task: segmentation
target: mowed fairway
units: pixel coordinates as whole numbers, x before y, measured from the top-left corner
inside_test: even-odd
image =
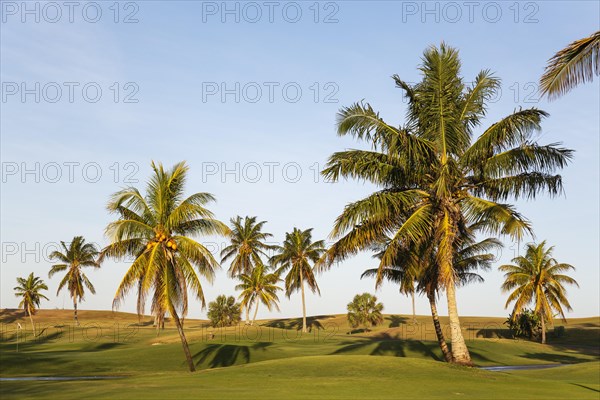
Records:
[[[600,394],[600,320],[595,318],[569,320],[563,337],[549,337],[550,344],[546,345],[508,338],[500,318],[463,318],[466,338],[476,364],[480,366],[562,363],[574,364],[547,370],[494,372],[448,365],[442,362],[431,324],[426,316],[419,316],[417,324],[411,324],[408,316],[387,315],[383,326],[368,332],[351,332],[343,316],[323,316],[310,318],[311,333],[300,336],[296,319],[259,321],[260,327],[243,327],[214,330],[203,321],[187,319],[185,326],[192,353],[200,371],[193,374],[187,373],[179,338],[171,323],[157,336],[148,316],[140,320],[133,314],[92,311],[80,311],[81,327],[74,327],[68,310],[42,310],[35,316],[40,337],[32,341],[30,324],[19,311],[5,310],[1,312],[2,331],[0,361],[2,378],[31,376],[120,376],[122,379],[50,382],[44,381],[1,381],[2,398],[230,398],[432,398],[598,398]],[[23,327],[17,344],[16,330],[17,322]]]

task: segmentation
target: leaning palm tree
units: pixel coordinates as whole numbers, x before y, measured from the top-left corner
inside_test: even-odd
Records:
[[[439,270],[438,287],[446,291],[454,362],[462,364],[472,364],[461,330],[456,301],[456,273],[453,262],[457,239],[466,226],[476,223],[488,232],[508,235],[516,240],[531,232],[530,223],[505,201],[510,198],[534,198],[544,191],[553,196],[562,193],[562,178],[554,172],[566,166],[573,152],[555,144],[540,145],[533,140],[533,134],[540,129],[540,120],[548,114],[538,109],[518,110],[486,129],[473,141],[474,130],[480,126],[486,114],[486,103],[499,89],[501,82],[488,71],[481,71],[471,85],[466,85],[460,74],[461,65],[457,51],[443,44],[439,48],[433,47],[426,50],[420,68],[422,81],[412,86],[394,75],[397,86],[403,90],[408,100],[407,122],[399,127],[387,124],[369,104],[360,103],[341,109],[338,115],[338,135],[351,135],[370,144],[371,150],[351,150],[333,153],[322,175],[334,181],[350,178],[371,182],[381,189],[364,199],[348,204],[335,222],[331,235],[336,241],[316,267],[321,270],[371,247],[389,235],[392,239],[381,259],[380,267],[393,266],[398,252],[403,248],[415,248],[426,243],[434,243],[434,252]]]
[[[254,314],[250,325],[254,325],[260,303],[266,306],[269,311],[273,308],[279,311],[277,291],[282,290],[276,283],[280,280],[277,273],[267,273],[267,268],[260,262],[250,274],[241,274],[239,277],[242,283],[236,286],[236,290],[240,290],[243,292],[240,295],[241,305],[248,310],[253,303],[256,303]]]
[[[21,298],[21,302],[19,303],[19,307],[23,307],[30,319],[31,324],[34,337],[36,336],[35,326],[33,320],[33,315],[39,307],[41,299],[50,300],[40,292],[43,290],[48,290],[47,286],[40,277],[35,277],[33,272],[26,278],[17,277],[18,286],[14,287],[15,292],[15,296]]]
[[[576,281],[564,273],[575,269],[571,264],[560,263],[552,257],[553,247],[546,247],[545,240],[539,244],[527,244],[525,255],[513,258],[513,264],[500,266],[499,270],[505,273],[505,281],[502,286],[504,293],[512,290],[504,307],[507,308],[513,301],[515,303],[512,315],[515,320],[526,306],[532,303],[534,304],[534,312],[538,314],[540,318],[542,334],[541,342],[546,344],[546,336],[545,321],[552,321],[554,310],[565,320],[563,305],[568,311],[573,310],[566,296],[566,290],[563,284],[573,284],[578,286]]]
[[[114,193],[108,204],[108,210],[117,214],[120,218],[107,226],[106,233],[111,243],[102,250],[101,257],[113,257],[118,259],[131,255],[134,260],[118,286],[112,308],[117,309],[131,288],[137,288],[145,299],[146,294],[151,294],[152,310],[155,315],[168,312],[176,325],[190,372],[195,369],[180,317],[188,313],[188,292],[195,296],[205,308],[205,299],[199,275],[212,282],[218,263],[207,248],[191,236],[230,234],[227,226],[215,218],[205,205],[216,199],[209,193],[196,193],[184,198],[184,191],[188,169],[183,161],[167,171],[162,165],[152,162],[153,175],[148,182],[145,197],[133,186]]]
[[[276,246],[277,254],[270,259],[273,266],[280,266],[276,273],[280,275],[286,272],[285,283],[286,294],[288,299],[294,291],[300,290],[302,298],[302,310],[303,314],[302,325],[302,333],[308,332],[306,321],[305,288],[305,283],[313,293],[320,293],[313,269],[310,264],[318,261],[325,251],[325,244],[323,240],[312,242],[312,229],[302,230],[295,227],[291,233],[286,233],[285,240],[282,246]]]
[[[81,236],[73,237],[73,239],[67,248],[66,242],[61,241],[62,251],[55,251],[50,254],[50,258],[58,260],[61,264],[52,265],[48,275],[50,279],[54,274],[65,271],[67,272],[58,286],[57,295],[66,285],[73,301],[74,311],[74,319],[78,327],[79,325],[77,310],[77,304],[84,300],[85,291],[84,286],[93,294],[95,294],[95,289],[93,285],[82,270],[82,268],[87,267],[99,268],[101,264],[95,260],[99,254],[97,247],[92,243],[85,243],[85,239]]]
[[[231,244],[221,251],[222,263],[232,259],[228,273],[230,277],[238,277],[243,274],[250,275],[256,266],[262,263],[262,256],[267,257],[267,251],[274,248],[264,242],[273,235],[262,231],[266,221],[256,222],[257,217],[250,217],[246,216],[243,220],[240,216],[230,220],[232,227],[230,238]],[[246,324],[249,324],[249,303],[244,304],[246,316]]]
[[[540,81],[540,87],[542,95],[547,95],[549,99],[553,99],[562,96],[580,84],[592,81],[594,76],[600,75],[600,30],[587,37],[573,42],[557,53],[550,59],[543,75]]]

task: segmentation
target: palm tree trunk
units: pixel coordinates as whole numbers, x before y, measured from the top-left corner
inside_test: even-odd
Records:
[[[77,301],[75,298],[73,305],[74,303],[74,319],[77,327],[78,326],[80,325],[78,320],[77,307]]]
[[[412,307],[413,324],[416,323],[416,319],[415,302],[415,294],[414,289],[411,293]]]
[[[245,307],[246,321],[246,323],[244,324],[249,325],[250,323],[249,315],[250,309],[249,311],[250,305],[250,303],[247,303]]]
[[[453,361],[458,364],[465,365],[472,365],[471,358],[462,333],[457,309],[455,289],[455,284],[453,280],[447,285],[446,289],[448,308],[448,313],[451,331],[451,337]]]
[[[183,349],[186,359],[188,366],[190,372],[194,372],[195,368],[194,364],[189,348],[183,329],[181,322],[175,310],[173,308],[171,311],[172,317],[176,325],[182,344]]]
[[[256,319],[257,313],[259,306],[259,301],[257,300],[256,306],[254,314],[251,325],[254,325],[254,323]]]
[[[32,313],[30,307],[27,307],[27,311],[29,316],[32,327],[33,335],[35,339],[36,334],[35,327],[32,316]]]
[[[305,297],[305,293],[303,279],[302,271],[300,269],[300,278],[301,294],[302,298],[303,318],[303,325],[302,330],[303,334],[308,332],[307,328],[306,319],[306,314]]]
[[[439,345],[444,357],[445,361],[449,363],[453,361],[452,353],[450,351],[445,340],[441,327],[437,310],[435,295],[432,293],[428,293],[427,295],[430,305],[432,316],[433,321]]]
[[[541,343],[544,344],[546,343],[546,334],[545,321],[543,313],[540,313],[541,329]]]

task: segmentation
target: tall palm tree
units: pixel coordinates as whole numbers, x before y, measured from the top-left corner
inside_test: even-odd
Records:
[[[512,290],[505,305],[506,309],[514,300],[515,304],[512,315],[514,319],[520,314],[524,307],[533,302],[534,312],[540,316],[542,334],[541,342],[546,344],[546,336],[545,321],[552,321],[554,310],[565,320],[563,305],[568,311],[573,310],[566,296],[566,290],[563,284],[571,284],[579,286],[576,281],[564,273],[575,269],[571,264],[560,263],[552,257],[553,247],[546,247],[546,240],[538,244],[528,244],[526,248],[526,254],[512,259],[513,264],[499,266],[499,270],[505,273],[505,281],[502,286],[504,293]]]
[[[565,94],[580,84],[592,81],[594,76],[600,75],[600,30],[587,37],[573,42],[557,53],[550,59],[543,75],[540,81],[541,93],[551,99],[559,97]]]
[[[35,277],[33,272],[26,278],[17,277],[18,286],[14,287],[16,297],[22,297],[20,304],[19,302],[19,307],[23,307],[30,319],[31,324],[34,337],[36,336],[36,331],[32,316],[40,305],[41,299],[50,300],[40,292],[43,290],[48,290],[47,286],[40,277]]]
[[[270,312],[273,307],[279,311],[277,291],[282,290],[276,283],[280,280],[277,273],[267,273],[267,268],[260,262],[250,274],[241,274],[238,278],[243,282],[236,286],[236,290],[240,290],[243,292],[240,294],[241,304],[248,310],[253,303],[257,303],[254,313],[253,318],[249,325],[254,325],[260,303],[264,304]]]
[[[262,263],[262,257],[268,257],[266,252],[274,247],[264,242],[273,235],[262,231],[265,221],[256,222],[257,216],[251,217],[246,216],[243,220],[239,215],[235,218],[230,220],[232,227],[230,238],[231,244],[221,251],[222,263],[232,258],[230,267],[228,271],[229,276],[235,278],[243,274],[250,275],[256,266]],[[249,303],[244,304],[246,315],[246,324],[249,324]]]
[[[86,243],[82,236],[75,236],[67,248],[66,243],[61,241],[62,251],[55,251],[50,254],[50,258],[58,260],[61,264],[52,265],[48,275],[50,279],[54,274],[65,271],[67,272],[58,286],[57,295],[66,285],[73,301],[74,311],[74,319],[78,327],[79,325],[77,310],[77,304],[84,300],[85,291],[84,286],[93,294],[95,294],[95,288],[83,271],[82,268],[86,267],[99,268],[100,264],[96,260],[99,253],[97,247],[92,243]]]
[[[380,262],[380,266],[393,266],[397,252],[406,247],[415,247],[425,243],[435,243],[435,253],[439,270],[438,285],[446,291],[454,361],[461,364],[471,364],[471,359],[461,331],[456,301],[456,275],[453,263],[456,241],[460,231],[475,222],[489,232],[504,234],[518,240],[531,231],[530,223],[505,201],[509,198],[534,198],[543,191],[555,196],[562,192],[562,178],[554,172],[566,166],[573,152],[555,144],[538,145],[531,134],[540,129],[540,120],[548,114],[538,109],[519,110],[487,128],[473,141],[473,131],[481,124],[486,112],[486,103],[499,89],[499,80],[488,71],[481,71],[471,85],[466,85],[460,75],[461,64],[456,50],[442,43],[439,48],[431,47],[426,50],[420,68],[422,81],[412,86],[395,76],[396,86],[403,90],[408,100],[407,122],[404,126],[396,127],[386,123],[369,104],[358,103],[341,109],[338,115],[338,135],[351,135],[370,144],[371,150],[351,150],[333,153],[322,175],[334,181],[344,178],[353,178],[373,183],[381,189],[364,199],[348,204],[335,223],[330,236],[337,240],[317,266],[320,271],[360,251],[367,250],[388,235],[393,237]]]
[[[376,277],[376,288],[385,280],[395,283],[400,284],[408,279],[414,279],[417,283],[416,287],[417,291],[426,295],[429,302],[434,326],[439,345],[445,360],[449,362],[453,362],[453,356],[447,345],[439,319],[436,298],[439,294],[438,279],[439,270],[436,263],[436,259],[426,247],[421,247],[416,250],[409,248],[399,254],[395,265],[369,269],[361,274],[361,279],[365,277]],[[454,264],[457,285],[462,286],[472,282],[483,282],[483,278],[474,271],[480,270],[489,270],[495,257],[490,251],[501,248],[502,244],[497,239],[489,238],[476,242],[474,234],[476,227],[471,227],[471,232],[463,236],[457,244],[458,247],[455,254]],[[374,256],[381,259],[382,251]]]
[[[153,175],[148,182],[145,197],[134,187],[129,187],[113,194],[108,204],[108,210],[119,215],[118,220],[109,224],[105,231],[111,243],[101,251],[101,261],[105,257],[122,258],[129,255],[135,258],[119,285],[113,303],[113,308],[117,309],[131,288],[136,287],[144,296],[151,293],[153,314],[168,312],[175,322],[190,371],[195,369],[180,317],[188,313],[188,292],[196,297],[205,308],[205,300],[199,275],[211,282],[219,265],[207,248],[195,240],[192,236],[213,235],[226,235],[230,232],[227,226],[214,218],[213,214],[204,206],[215,199],[210,193],[196,193],[184,198],[184,191],[188,169],[184,162],[178,163],[169,170],[152,162]]]
[[[294,228],[292,232],[286,233],[283,246],[276,246],[277,254],[270,259],[273,266],[280,266],[276,273],[280,275],[286,272],[285,283],[286,294],[288,299],[294,291],[300,290],[302,298],[302,310],[303,314],[302,327],[302,333],[308,332],[306,321],[305,288],[305,283],[313,293],[320,293],[311,262],[316,263],[325,251],[325,242],[322,240],[312,242],[312,229],[302,230]]]

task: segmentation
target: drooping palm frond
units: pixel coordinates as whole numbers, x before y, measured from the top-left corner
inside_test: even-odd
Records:
[[[600,30],[587,37],[573,42],[563,49],[558,52],[550,59],[543,75],[540,80],[540,85],[541,93],[548,96],[551,100],[559,97],[567,93],[580,84],[592,81],[594,76],[600,75]]]

